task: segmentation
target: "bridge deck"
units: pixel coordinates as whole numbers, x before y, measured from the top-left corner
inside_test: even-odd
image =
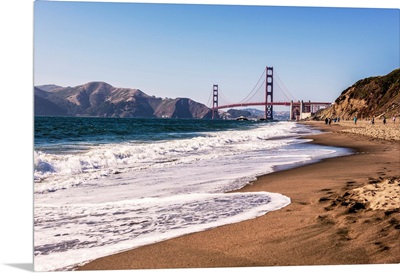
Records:
[[[257,106],[265,106],[266,104],[265,102],[253,102],[249,103],[245,103],[229,104],[216,107],[213,108],[215,109],[221,109],[238,107]],[[329,106],[332,104],[329,102],[304,102],[303,100],[303,105],[305,106],[314,105],[318,105]],[[267,106],[268,105],[288,106],[292,105],[291,104],[291,102],[267,102]],[[293,106],[300,106],[301,102],[297,101],[298,102],[292,102]]]

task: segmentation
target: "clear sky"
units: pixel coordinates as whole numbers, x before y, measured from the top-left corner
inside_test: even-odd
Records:
[[[0,272],[17,272],[32,271],[33,209],[32,179],[33,167],[33,92],[32,83],[34,71],[35,84],[52,83],[75,86],[93,80],[106,81],[115,86],[139,88],[150,94],[172,97],[189,95],[199,101],[207,101],[213,83],[218,83],[226,93],[235,91],[234,87],[239,86],[245,90],[252,88],[266,65],[273,66],[289,90],[300,99],[335,99],[344,88],[360,78],[385,74],[399,66],[399,1],[385,0],[259,0],[257,4],[274,4],[344,6],[369,7],[395,7],[396,11],[351,10],[343,13],[343,9],[324,10],[316,9],[286,12],[284,8],[264,13],[260,11],[250,14],[230,8],[230,12],[220,9],[184,14],[161,10],[129,16],[130,4],[118,9],[123,15],[112,14],[114,5],[85,9],[86,13],[69,7],[50,14],[51,7],[62,3],[36,3],[32,0],[2,0],[0,4],[0,24],[2,41],[0,47],[2,99],[1,113],[2,131],[0,145],[2,153],[2,176],[3,186],[0,198],[2,220],[5,224],[0,226]],[[383,272],[399,272],[399,266],[393,264],[374,267]],[[365,267],[341,266],[341,270],[360,273],[365,271]],[[321,267],[296,267],[296,272],[319,272]],[[292,272],[293,268],[268,268],[268,272]],[[337,272],[337,266],[323,268],[329,272]],[[173,26],[186,31],[177,36]],[[182,20],[183,16],[189,19],[178,25],[176,20]],[[178,50],[173,50],[172,46],[184,49],[180,56]],[[251,271],[264,272],[266,268],[255,268]],[[241,0],[240,2],[255,3],[255,0]],[[196,23],[190,19],[206,18]],[[165,26],[161,20],[169,20]],[[242,98],[242,93],[238,92],[236,96]],[[231,0],[215,2],[238,2]],[[169,14],[175,17],[165,19]],[[185,269],[178,272],[189,272]],[[193,44],[192,49],[186,47]]]
[[[332,101],[346,88],[361,78],[386,74],[399,66],[399,35],[400,9],[287,7],[229,5],[206,5],[64,2],[36,1],[34,7],[34,85],[55,84],[63,86],[75,86],[91,81],[104,81],[116,87],[138,88],[148,94],[163,97],[189,97],[207,105],[213,84],[219,84],[220,88],[232,102],[240,101],[250,92],[266,66],[272,66],[289,91],[299,100]]]

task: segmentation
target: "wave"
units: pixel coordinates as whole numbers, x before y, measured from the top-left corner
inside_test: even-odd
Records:
[[[217,132],[209,132],[202,135],[188,139],[178,139],[166,141],[146,142],[131,142],[86,146],[87,151],[63,153],[48,153],[44,151],[34,151],[34,179],[36,184],[51,183],[52,186],[47,185],[48,188],[41,186],[35,187],[36,192],[52,191],[76,186],[86,181],[121,173],[134,172],[138,170],[160,168],[168,166],[221,158],[237,154],[262,150],[271,150],[288,144],[294,141],[292,137],[296,136],[296,126],[292,123],[276,123],[256,127],[250,130],[233,130]]]
[[[35,151],[35,199],[34,232],[35,270],[69,270],[90,260],[125,250],[175,237],[257,217],[290,204],[290,198],[277,193],[228,193],[253,181],[260,175],[272,172],[275,166],[295,164],[331,155],[338,149],[314,145],[304,144],[308,140],[298,139],[298,135],[314,133],[303,126],[288,121],[254,126],[246,131],[234,129],[216,132],[205,132],[196,137],[148,142],[132,142],[86,145],[86,150],[78,149],[51,153],[41,150]]]

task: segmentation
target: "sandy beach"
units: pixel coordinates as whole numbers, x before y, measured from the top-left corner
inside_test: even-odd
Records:
[[[323,122],[304,122],[325,132],[310,137],[316,144],[346,147],[354,151],[353,155],[327,159],[313,164],[275,172],[258,178],[255,182],[239,191],[246,192],[259,191],[278,192],[291,198],[291,204],[284,208],[254,219],[176,238],[159,243],[142,247],[91,261],[77,270],[150,269],[181,268],[249,267],[264,266],[335,265],[366,264],[400,264],[400,126],[389,121],[386,125],[380,124],[370,125],[367,120],[355,124],[349,121],[327,125]]]

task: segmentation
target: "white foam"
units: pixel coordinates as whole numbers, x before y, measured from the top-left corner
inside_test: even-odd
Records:
[[[242,221],[260,216],[266,213],[283,207],[290,203],[290,199],[280,194],[264,193],[236,193],[234,194],[192,194],[158,198],[149,198],[138,200],[129,200],[96,204],[81,204],[60,206],[40,205],[35,205],[35,270],[44,271],[59,269],[69,269],[73,266],[93,259],[136,247],[195,232],[201,231],[218,226]]]
[[[293,123],[276,123],[245,131],[229,131],[206,134],[198,138],[148,143],[130,143],[103,145],[84,153],[56,154],[35,153],[35,171],[39,182],[35,183],[35,270],[65,269],[98,257],[185,234],[256,217],[285,206],[291,202],[289,198],[276,193],[246,193],[234,194],[226,192],[243,187],[260,175],[272,172],[274,166],[304,162],[334,153],[335,149],[312,146],[304,147],[298,144],[308,141],[294,138],[298,131],[305,129]]]
[[[287,139],[265,141],[273,137],[286,137],[295,134],[294,125],[290,123],[278,123],[273,125],[263,126],[247,131],[227,131],[210,133],[203,136],[190,139],[185,139],[147,143],[131,143],[109,144],[94,147],[88,151],[83,153],[59,154],[50,154],[39,151],[34,151],[34,165],[35,193],[58,190],[73,187],[92,179],[110,176],[116,173],[127,172],[133,173],[141,169],[163,168],[167,166],[196,162],[204,160],[222,159],[227,156],[260,150],[270,150],[287,144],[292,141]]]

